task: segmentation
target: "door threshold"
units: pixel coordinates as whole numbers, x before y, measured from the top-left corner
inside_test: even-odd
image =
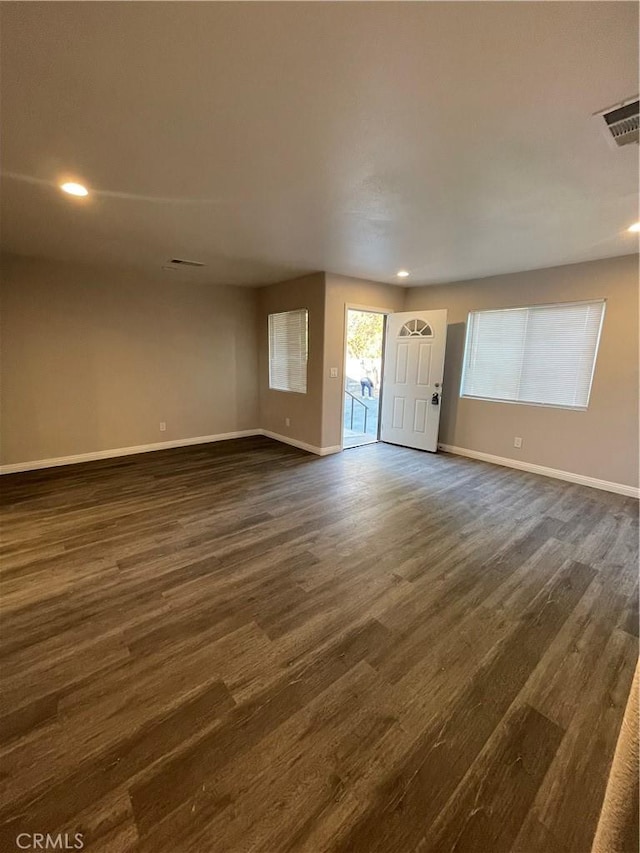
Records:
[[[353,449],[359,447],[368,446],[379,442],[379,439],[375,438],[371,438],[373,439],[365,440],[351,439],[351,441],[346,440],[343,444],[343,450]]]

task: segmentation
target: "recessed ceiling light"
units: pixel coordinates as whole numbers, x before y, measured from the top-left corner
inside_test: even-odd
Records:
[[[405,270],[399,270],[396,275],[401,278],[405,278],[409,276],[409,272]]]
[[[633,224],[628,228],[629,233],[630,232],[640,232],[640,222],[637,222]]]
[[[88,190],[82,185],[78,183],[72,182],[66,182],[59,187],[66,193],[71,195],[83,197],[88,195]]]

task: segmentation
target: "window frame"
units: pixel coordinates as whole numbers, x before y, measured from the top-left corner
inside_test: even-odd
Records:
[[[549,408],[577,412],[587,412],[590,403],[593,384],[607,305],[607,298],[592,298],[579,300],[516,306],[511,306],[507,308],[497,308],[473,310],[468,312],[466,326],[459,394],[459,399],[478,400],[488,402]],[[464,386],[467,369],[467,354],[471,336],[472,325],[470,321],[471,316],[483,313],[491,313],[541,309],[548,308],[557,308],[590,304],[602,304],[602,312],[594,350],[594,354],[589,381],[586,405],[583,406],[482,396],[464,393]]]
[[[309,309],[304,307],[277,311],[272,311],[268,313],[267,320],[267,347],[268,369],[268,390],[280,393],[306,395],[308,394],[308,374],[309,352]],[[305,329],[304,373],[305,385],[305,391],[288,388],[275,387],[272,383],[272,367],[273,363],[272,352],[272,317],[300,313],[304,313]]]

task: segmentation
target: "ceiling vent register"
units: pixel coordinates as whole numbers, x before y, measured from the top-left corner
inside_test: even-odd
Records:
[[[606,129],[616,146],[623,146],[639,142],[639,99],[627,101],[599,113],[605,121]]]

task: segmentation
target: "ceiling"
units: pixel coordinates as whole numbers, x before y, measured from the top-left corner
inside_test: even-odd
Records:
[[[625,228],[638,219],[638,147],[612,148],[593,113],[638,92],[638,6],[635,2],[268,3],[2,3],[2,248],[23,254],[159,270],[172,256],[205,262],[201,271],[166,273],[221,284],[261,284],[316,270],[411,285],[451,281],[632,253],[639,243]],[[92,191],[86,200],[67,197],[56,186],[64,179],[84,182]],[[411,271],[408,280],[394,277],[400,267]]]

